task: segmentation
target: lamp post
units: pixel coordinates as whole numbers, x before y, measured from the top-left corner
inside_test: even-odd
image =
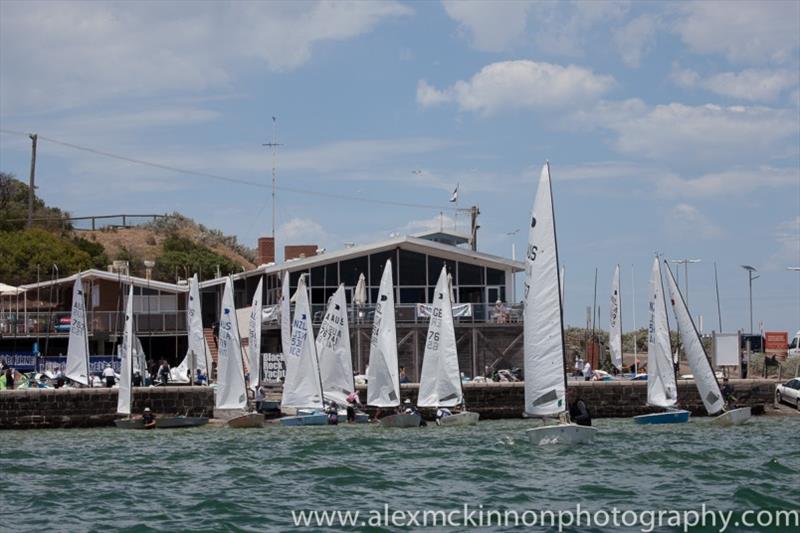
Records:
[[[750,324],[750,334],[753,334],[753,317],[752,294],[752,281],[760,277],[760,275],[753,276],[754,272],[757,272],[757,269],[752,266],[748,265],[741,265],[742,268],[748,271],[749,289],[749,302]]]
[[[672,260],[672,263],[677,264],[683,264],[685,267],[685,296],[687,307],[689,303],[689,299],[688,268],[688,264],[693,263],[699,263],[702,261],[699,259],[692,259],[686,258],[684,259]]]

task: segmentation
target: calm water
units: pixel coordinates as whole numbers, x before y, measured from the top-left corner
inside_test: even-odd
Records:
[[[595,424],[601,431],[594,444],[570,449],[529,447],[523,437],[526,421],[489,421],[472,428],[422,428],[418,430],[388,430],[372,426],[241,430],[205,428],[186,430],[138,432],[112,429],[0,432],[0,530],[101,530],[112,529],[177,531],[190,529],[266,531],[291,529],[291,509],[380,509],[385,502],[395,509],[458,509],[465,503],[496,509],[572,509],[577,502],[594,510],[617,506],[628,509],[696,508],[703,502],[721,509],[800,509],[800,418],[759,418],[742,427],[717,430],[700,417],[685,425],[645,428],[626,420],[600,420]]]

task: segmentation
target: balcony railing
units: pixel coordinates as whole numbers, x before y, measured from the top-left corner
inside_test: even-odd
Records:
[[[20,336],[68,335],[70,328],[70,312],[55,312],[51,313],[39,312],[15,313],[3,312],[0,316],[0,334],[7,337]],[[136,333],[140,335],[177,334],[186,334],[186,311],[172,311],[170,312],[142,313],[135,314],[134,325]],[[121,334],[124,321],[124,314],[116,311],[98,311],[87,313],[87,327],[89,335],[104,334]]]

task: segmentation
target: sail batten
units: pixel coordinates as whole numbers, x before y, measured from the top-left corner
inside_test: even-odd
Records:
[[[463,398],[453,318],[449,277],[445,266],[443,266],[434,293],[434,299],[426,341],[419,390],[417,405],[421,407],[453,407],[463,403]]]
[[[677,390],[672,360],[669,327],[659,259],[656,257],[653,263],[650,281],[650,296],[649,305],[650,319],[648,333],[648,358],[647,403],[653,406],[665,408],[673,407],[677,402]]]
[[[354,390],[351,349],[345,289],[342,283],[331,298],[316,339],[316,344],[324,395],[327,400],[331,400],[340,405],[346,405],[348,397]]]
[[[393,407],[400,404],[399,376],[394,305],[394,295],[391,260],[387,260],[382,275],[375,312],[370,347],[368,375],[368,405],[379,407]]]
[[[73,287],[72,306],[70,320],[70,327],[67,354],[67,359],[65,367],[65,377],[84,385],[89,385],[89,361],[88,338],[85,304],[85,299],[81,276],[78,273]]]
[[[225,282],[220,317],[219,334],[218,374],[215,406],[219,409],[244,409],[247,404],[247,396],[245,386],[241,344],[233,296],[233,285],[229,276]]]
[[[711,415],[721,412],[725,405],[716,378],[689,311],[668,264],[665,260],[671,302],[676,319],[681,340],[697,387],[707,412]]]
[[[288,355],[286,355],[286,372],[281,403],[282,408],[315,408],[319,409],[323,407],[322,389],[308,295],[305,279],[301,276],[295,296],[295,311],[291,329],[291,339]]]
[[[566,410],[566,389],[564,359],[563,316],[561,305],[561,291],[549,165],[544,164],[529,223],[528,242],[526,253],[526,274],[524,292],[524,330],[525,410],[526,415],[544,417],[557,415]]]

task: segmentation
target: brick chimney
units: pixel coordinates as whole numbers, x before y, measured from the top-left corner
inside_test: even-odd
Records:
[[[275,245],[273,237],[261,237],[258,239],[257,264],[258,265],[266,264],[275,262]]]
[[[284,253],[285,261],[315,256],[317,253],[318,245],[287,245],[284,249]]]

